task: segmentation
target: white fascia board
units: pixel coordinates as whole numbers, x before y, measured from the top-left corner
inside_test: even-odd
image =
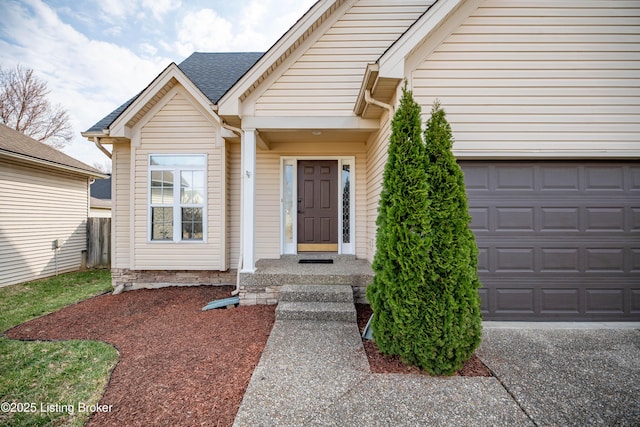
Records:
[[[109,137],[120,137],[131,138],[131,131],[126,125],[147,103],[151,101],[156,94],[174,77],[204,109],[208,112],[219,122],[218,117],[213,112],[213,104],[182,71],[175,63],[171,63],[159,76],[155,78],[152,82],[125,110],[109,127]]]
[[[378,61],[379,67],[379,75],[385,77],[402,79],[406,77],[405,60],[415,48],[419,45],[455,11],[466,0],[437,0],[424,15],[409,28],[391,48],[380,57]]]
[[[242,124],[243,128],[250,128],[264,130],[287,129],[287,130],[306,129],[364,130],[369,131],[375,131],[379,129],[379,121],[375,119],[365,119],[355,116],[330,116],[324,117],[308,116],[276,117],[248,116],[243,118]]]
[[[308,12],[285,33],[231,89],[218,101],[219,116],[239,116],[241,104],[239,99],[261,76],[287,52],[304,33],[311,30],[312,25],[326,13],[338,0],[319,0]]]

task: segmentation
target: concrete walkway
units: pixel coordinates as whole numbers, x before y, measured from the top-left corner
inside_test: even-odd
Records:
[[[585,329],[556,329],[535,327],[515,329],[486,325],[483,343],[479,351],[481,358],[498,376],[491,378],[435,378],[419,375],[371,374],[356,324],[352,322],[277,320],[260,361],[254,373],[235,421],[235,426],[413,426],[436,425],[447,426],[640,425],[640,329]]]

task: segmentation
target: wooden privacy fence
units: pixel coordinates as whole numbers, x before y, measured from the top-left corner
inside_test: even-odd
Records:
[[[89,217],[87,221],[87,253],[86,266],[89,268],[110,268],[111,262],[111,218]]]

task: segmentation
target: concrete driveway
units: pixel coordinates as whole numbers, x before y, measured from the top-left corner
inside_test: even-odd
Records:
[[[618,426],[640,426],[640,324],[636,323],[606,325],[598,324],[515,324],[514,329],[502,323],[485,322],[482,344],[478,353],[506,390],[534,424],[540,426],[586,426],[595,425]]]

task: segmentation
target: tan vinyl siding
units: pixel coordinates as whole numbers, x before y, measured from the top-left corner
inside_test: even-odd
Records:
[[[279,258],[280,254],[280,158],[279,154],[274,152],[258,151],[256,159],[256,221],[255,228],[256,232],[255,241],[255,256],[257,260],[263,258],[270,259]]]
[[[414,92],[425,114],[434,98],[438,98],[448,113],[456,141],[454,148],[462,155],[465,151],[538,150],[551,154],[564,150],[608,150],[612,152],[637,149],[640,143],[640,3],[628,1],[532,1],[497,0],[486,2],[439,46],[412,74]]]
[[[381,119],[380,131],[371,137],[368,144],[366,178],[366,199],[367,203],[366,208],[366,230],[361,230],[366,239],[366,258],[372,263],[375,252],[375,242],[377,231],[376,223],[377,217],[379,198],[382,188],[383,176],[387,158],[388,144],[391,131],[390,115],[386,112]]]
[[[240,195],[241,181],[240,176],[241,172],[241,155],[240,144],[232,143],[227,143],[228,159],[228,201],[228,212],[229,218],[228,222],[229,250],[229,267],[233,269],[237,268],[240,252],[240,217],[241,199]]]
[[[135,202],[134,215],[136,219],[134,233],[134,269],[145,269],[220,270],[224,263],[226,238],[223,230],[225,214],[223,202],[226,176],[224,148],[215,148],[217,129],[203,114],[184,90],[180,90],[141,128],[141,140],[139,148],[134,148],[135,158],[134,176],[135,188]],[[150,154],[178,154],[207,154],[207,163],[206,242],[150,242],[148,232],[149,222],[148,199],[148,166]]]
[[[52,241],[58,238],[60,247],[57,253],[57,269],[59,273],[76,270],[81,266],[81,251],[86,249],[86,222],[88,214],[88,177],[75,176],[39,168],[32,165],[25,166],[11,161],[0,160],[0,287],[54,275],[56,271],[56,257],[52,248]]]
[[[367,164],[367,157],[365,152],[355,154],[356,191],[355,198],[356,205],[355,218],[355,230],[356,256],[359,258],[366,258],[367,251],[366,232],[366,227],[367,209],[366,205],[367,189],[367,180],[366,176]]]
[[[353,115],[353,107],[357,97],[366,65],[376,61],[379,57],[427,8],[434,1],[410,0],[401,2],[385,0],[360,0],[342,17],[311,47],[261,96],[256,105],[256,115],[267,116],[285,115],[290,116],[320,116]]]
[[[112,200],[112,233],[115,238],[112,242],[112,268],[118,268],[120,269],[131,268],[130,240],[131,232],[131,204],[130,177],[131,163],[130,144],[119,143],[113,145],[112,164],[113,162],[112,177],[112,181],[115,186],[114,196]]]

